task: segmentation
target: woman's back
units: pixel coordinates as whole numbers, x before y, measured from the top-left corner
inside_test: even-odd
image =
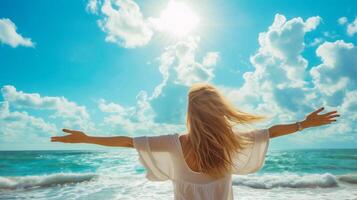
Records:
[[[252,137],[253,141],[252,145],[248,148],[246,152],[236,156],[237,160],[233,171],[220,178],[215,178],[206,174],[195,171],[195,162],[193,158],[185,160],[184,153],[189,147],[185,139],[185,135],[180,136],[179,134],[168,135],[152,137],[138,137],[134,138],[134,147],[138,150],[141,163],[147,168],[147,179],[154,181],[158,181],[171,180],[174,187],[174,196],[176,200],[186,200],[190,199],[201,200],[229,200],[233,199],[231,176],[232,173],[239,174],[243,174],[250,173],[259,169],[263,163],[269,139],[269,135],[267,130],[247,132],[247,135]],[[249,158],[254,157],[254,159]]]
[[[197,160],[195,159],[194,154],[191,154],[188,152],[192,151],[193,147],[190,144],[188,140],[188,134],[182,134],[184,135],[179,135],[179,138],[180,146],[182,150],[183,156],[187,165],[190,169],[191,171],[195,172],[199,172],[199,168],[197,164]]]

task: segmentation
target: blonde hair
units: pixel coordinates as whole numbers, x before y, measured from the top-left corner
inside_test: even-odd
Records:
[[[188,152],[186,157],[192,154],[197,163],[196,164],[199,171],[214,177],[221,177],[232,170],[233,162],[233,156],[242,149],[249,143],[248,139],[233,132],[233,127],[238,124],[249,124],[264,119],[264,117],[254,115],[240,111],[236,108],[222,96],[216,88],[209,84],[205,83],[200,83],[198,84],[194,84],[190,89],[188,96],[187,127],[189,134],[188,140],[192,148]]]

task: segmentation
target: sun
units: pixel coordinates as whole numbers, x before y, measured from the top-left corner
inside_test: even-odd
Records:
[[[187,5],[182,2],[170,1],[167,6],[162,12],[160,18],[160,25],[161,29],[175,35],[176,36],[184,36],[186,35],[196,28],[199,22],[199,18],[198,17]]]

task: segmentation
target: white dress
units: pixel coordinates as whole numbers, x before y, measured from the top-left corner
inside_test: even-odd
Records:
[[[171,180],[174,188],[174,196],[175,200],[233,200],[232,182],[231,180],[232,174],[228,174],[224,177],[219,179],[214,179],[204,174],[192,171],[185,161],[182,150],[179,138],[179,134],[175,134],[158,136],[145,137],[134,137],[134,148],[138,151],[140,161],[146,169],[147,171],[146,177],[152,181],[162,181]],[[233,174],[248,174],[258,171],[263,165],[269,142],[269,134],[268,129],[261,129],[242,134],[246,134],[253,139],[253,143],[242,152],[236,156]]]

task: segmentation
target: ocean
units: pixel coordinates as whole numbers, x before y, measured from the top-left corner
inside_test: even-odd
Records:
[[[145,170],[138,160],[138,155],[134,149],[120,149],[115,151],[0,151],[0,199],[13,200],[25,199],[62,200],[72,199],[85,200],[104,200],[108,199],[141,200],[166,200],[173,199],[173,191],[171,182],[150,182],[145,179]],[[357,149],[337,149],[325,150],[297,150],[269,151],[263,168],[258,173],[244,176],[233,175],[233,187],[235,199],[244,200],[292,200],[296,199],[307,200],[325,199],[330,200],[357,200]]]

